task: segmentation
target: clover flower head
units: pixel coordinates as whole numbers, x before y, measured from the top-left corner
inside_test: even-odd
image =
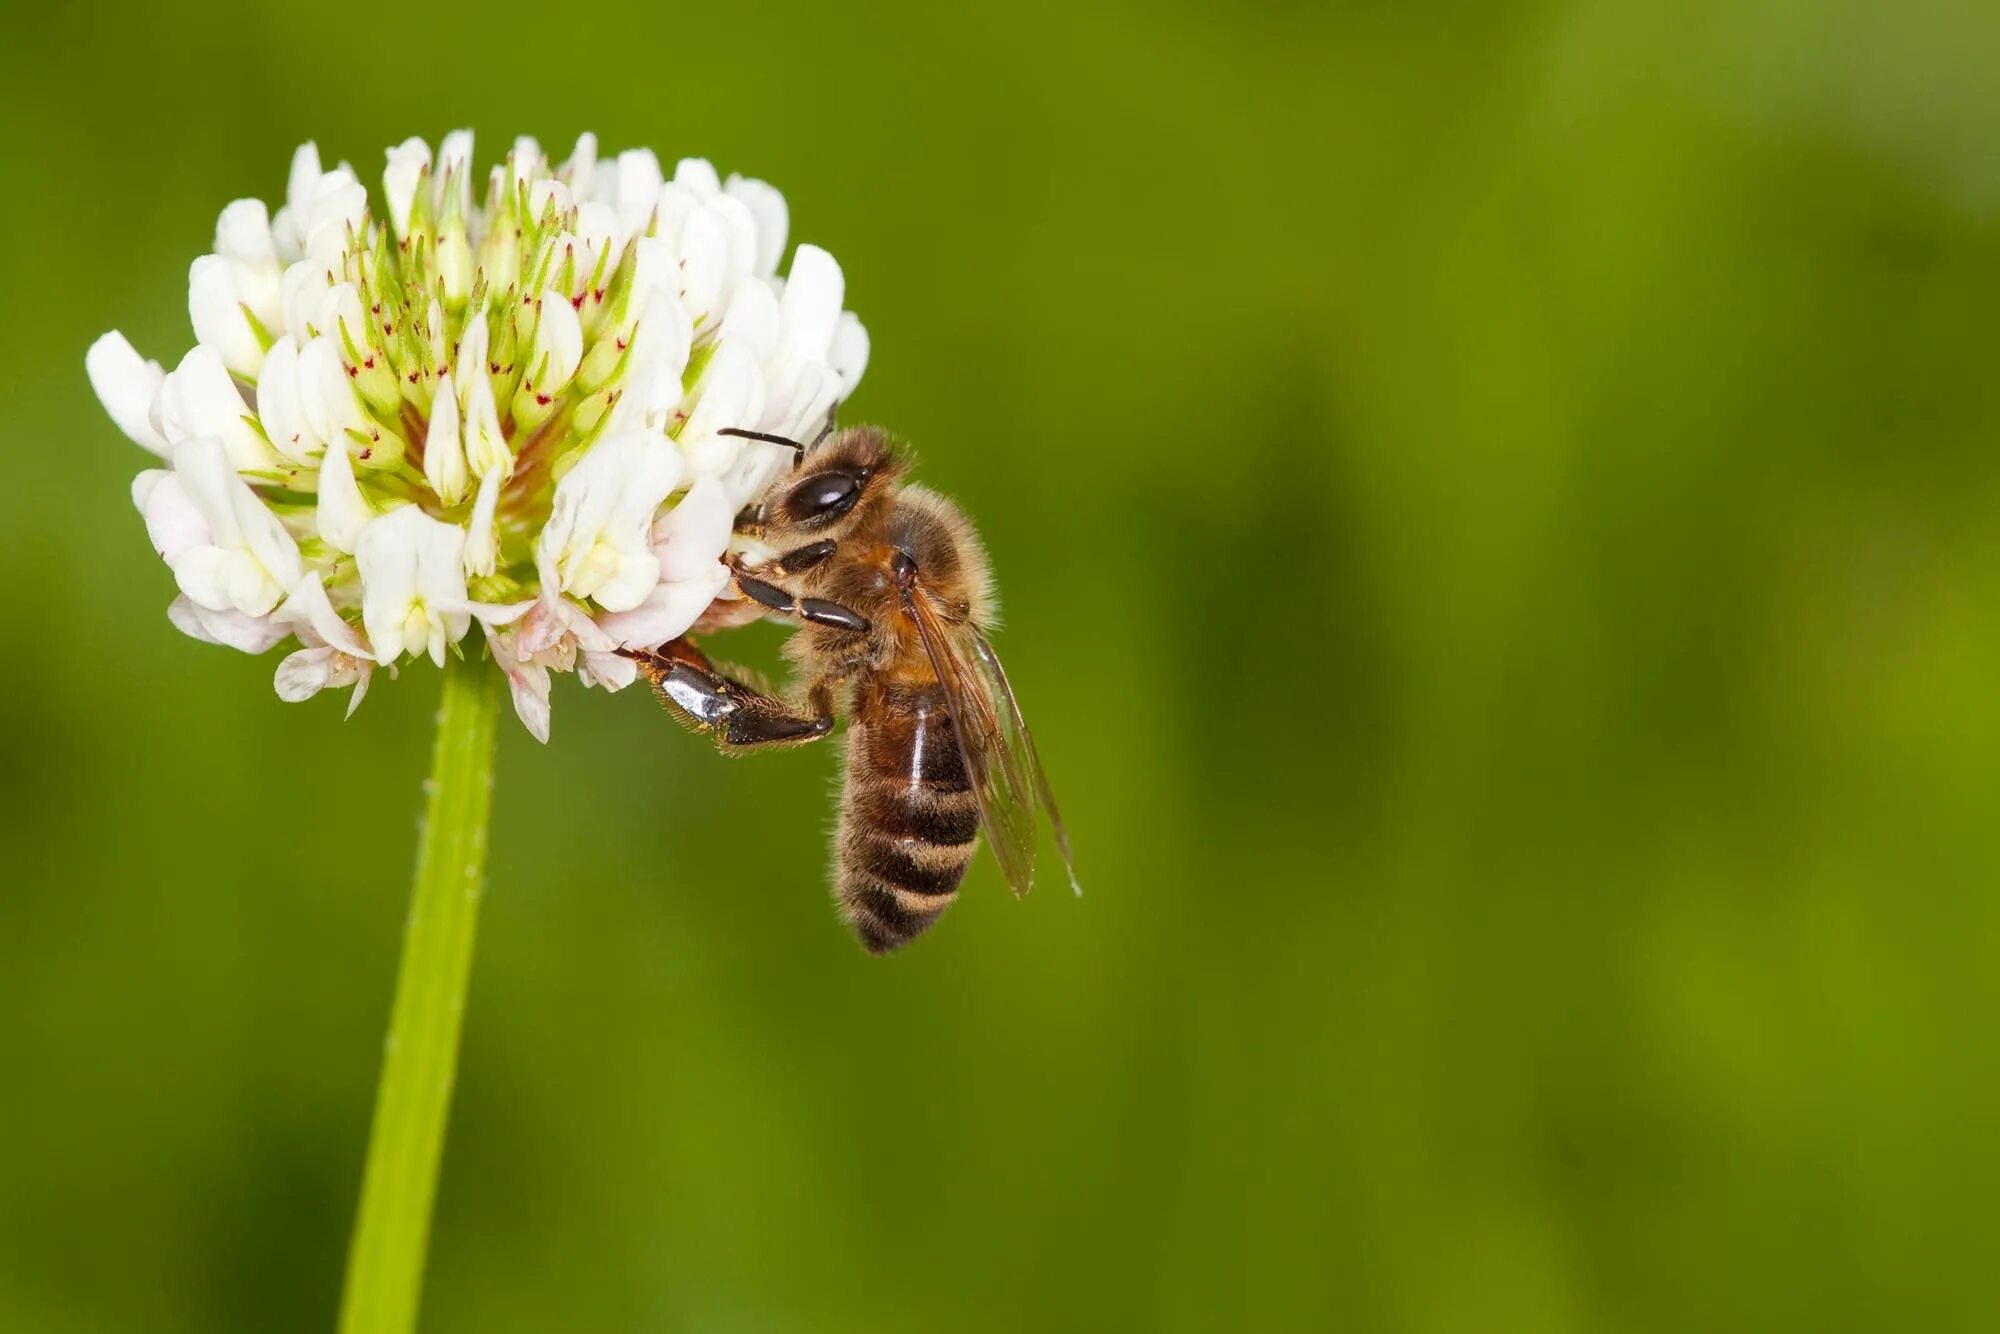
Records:
[[[168,372],[113,331],[89,348],[85,369],[112,422],[162,462],[136,478],[131,495],[178,588],[168,618],[189,636],[257,654],[296,639],[274,682],[286,701],[345,685],[358,705],[376,668],[463,651],[475,625],[511,687],[519,717],[546,741],[550,672],[570,671],[613,691],[635,679],[624,650],[653,648],[685,632],[726,588],[732,519],[789,457],[784,448],[721,433],[728,427],[806,439],[856,387],[868,359],[866,331],[844,307],[843,273],[827,251],[800,244],[780,278],[789,222],[784,199],[773,187],[685,158],[668,178],[652,151],[634,149],[602,161],[589,134],[553,169],[533,139],[520,139],[476,191],[471,133],[459,131],[432,149],[416,138],[388,150],[380,215],[349,165],[325,170],[313,143],[296,152],[282,208],[240,199],[222,209],[212,251],[189,268],[189,310],[196,345]]]

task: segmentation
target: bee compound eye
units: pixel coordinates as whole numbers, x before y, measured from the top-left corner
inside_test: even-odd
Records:
[[[846,514],[859,500],[863,479],[851,471],[833,470],[810,476],[793,487],[782,505],[787,518],[795,522],[827,522]]]

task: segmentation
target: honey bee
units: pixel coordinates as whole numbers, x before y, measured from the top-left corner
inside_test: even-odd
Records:
[[[796,462],[737,517],[736,528],[752,555],[734,560],[734,580],[747,608],[797,624],[784,649],[802,684],[795,701],[759,690],[719,668],[685,636],[635,658],[665,705],[727,752],[804,744],[831,734],[837,713],[849,719],[835,851],[835,899],[843,919],[870,953],[894,951],[927,929],[952,903],[983,832],[1013,892],[1026,894],[1034,871],[1037,806],[1046,815],[1072,883],[1076,882],[1067,836],[1028,728],[989,637],[996,609],[986,555],[973,527],[952,500],[905,479],[910,459],[879,427],[845,428],[814,447],[741,429],[729,433],[793,447]]]

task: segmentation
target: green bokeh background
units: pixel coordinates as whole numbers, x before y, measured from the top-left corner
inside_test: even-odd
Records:
[[[42,6],[12,17],[0,60],[5,176],[0,626],[0,1327],[47,1333],[330,1329],[398,944],[437,674],[409,669],[344,724],[338,699],[280,705],[258,661],[182,639],[163,617],[172,590],[125,495],[143,458],[95,408],[82,350],[110,326],[170,364],[186,344],[184,272],[228,198],[278,195],[298,140],[378,175],[383,145],[472,123],[487,162],[515,132],[704,155],[784,188],[795,231],[839,255],[876,354],[850,415],[900,430],[988,535],[1011,618],[1000,642],[1067,807],[1089,893],[1011,899],[984,859],[946,922],[902,957],[862,957],[825,902],[832,748],[726,762],[635,695],[558,686],[553,745],[504,736],[492,868],[425,1310],[430,1331],[1994,1329],[2000,829],[2000,21],[1953,3],[1023,4],[998,8],[480,6],[446,13],[192,4],[123,15]]]

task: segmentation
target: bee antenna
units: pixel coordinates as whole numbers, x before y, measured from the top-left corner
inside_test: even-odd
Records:
[[[799,442],[784,436],[743,428],[727,427],[717,431],[717,435],[736,437],[784,446],[795,451],[795,468],[802,462],[808,447]]]
[[[811,448],[815,449],[836,431],[836,418],[840,405],[837,400],[829,407],[821,429],[812,441]]]

